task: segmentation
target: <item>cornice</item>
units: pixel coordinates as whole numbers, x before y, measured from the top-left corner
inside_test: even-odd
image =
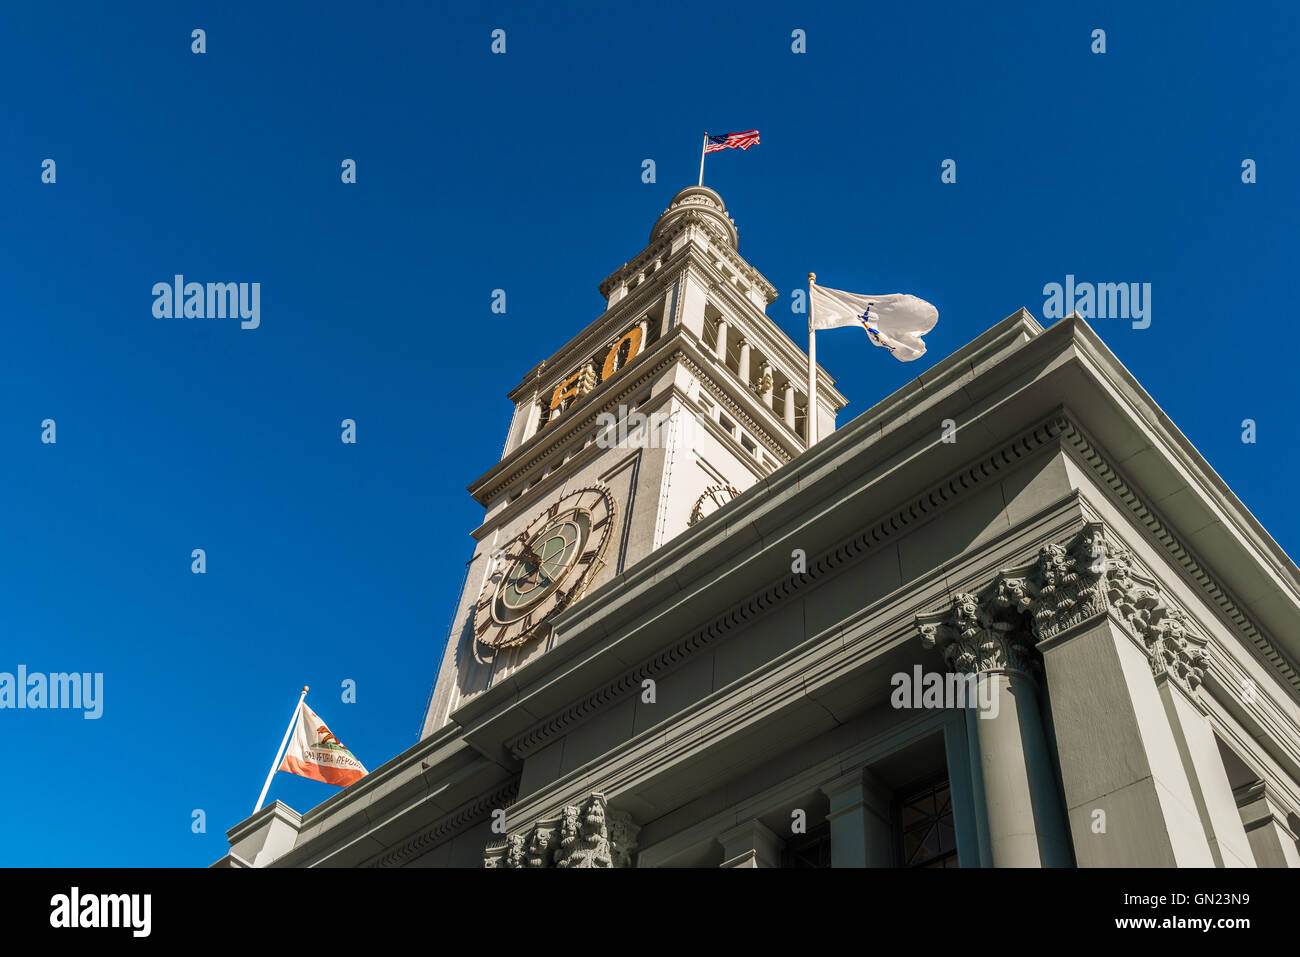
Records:
[[[525,490],[519,497],[491,515],[490,520],[486,521],[471,533],[472,538],[478,539],[493,529],[506,526],[519,514],[530,514],[600,455],[610,450],[592,442],[575,450],[561,469],[557,468],[547,475],[545,480]],[[688,395],[674,384],[657,393],[645,404],[637,407],[636,411],[649,417],[675,399],[688,408],[692,408]],[[639,450],[629,449],[630,455],[638,454]],[[618,400],[629,396],[614,396]],[[636,392],[635,387],[628,392]]]
[[[614,287],[626,281],[626,277],[643,271],[657,256],[662,261],[660,272],[682,255],[682,249],[673,252],[672,245],[677,233],[674,233],[650,244],[630,260],[625,263],[598,284],[598,292],[604,298],[608,298]],[[630,290],[624,300],[634,294],[637,290]],[[651,281],[647,277],[646,284]],[[651,275],[658,276],[658,272]]]
[[[1079,354],[1087,363],[1090,370],[1111,389],[1114,400],[1130,415],[1140,421],[1159,438],[1159,451],[1179,466],[1191,489],[1201,498],[1212,502],[1235,537],[1251,546],[1253,560],[1269,567],[1290,589],[1291,600],[1300,604],[1300,570],[1267,531],[1241,502],[1195,447],[1106,346],[1094,329],[1081,319],[1063,319],[1052,327],[1053,334],[1060,325],[1071,333]]]
[[[598,292],[606,299],[615,286],[624,281],[625,277],[642,272],[657,256],[665,264],[673,254],[671,244],[679,231],[675,231],[653,240],[639,253],[610,274],[598,284]]]
[[[785,375],[794,383],[806,382],[808,357],[805,349],[794,342],[773,318],[740,293],[710,262],[702,259],[696,261],[708,271],[702,275],[712,296],[722,300],[745,321],[744,333],[759,350]],[[848,399],[833,386],[836,380],[818,363],[818,395],[838,411],[848,405]]]
[[[516,777],[502,786],[467,803],[397,846],[375,855],[364,862],[359,866],[370,868],[384,868],[400,866],[432,850],[466,828],[491,815],[493,810],[507,807],[514,802],[518,794],[520,779]]]
[[[596,427],[596,420],[610,400],[620,398],[639,389],[670,365],[678,355],[671,347],[682,335],[679,327],[659,339],[656,343],[619,370],[619,374],[599,384],[561,417],[556,425],[550,425],[529,438],[495,466],[468,487],[470,494],[485,506],[514,482],[527,474],[543,460],[551,457],[576,437],[580,437]]]
[[[633,320],[663,300],[674,283],[685,274],[688,256],[680,249],[649,279],[607,309],[556,351],[529,371],[518,385],[507,393],[507,398],[517,404],[530,396],[534,390],[545,392],[553,389],[563,377],[573,372],[575,367],[588,358]]]
[[[268,818],[274,818],[288,824],[296,833],[302,827],[302,815],[289,806],[278,800],[274,800],[246,819],[226,831],[228,843],[233,847],[250,834],[265,825]]]
[[[774,425],[763,424],[754,414],[761,404],[755,401],[753,409],[747,410],[732,397],[710,369],[703,348],[685,327],[678,326],[623,368],[619,375],[601,383],[563,416],[554,427],[550,426],[531,437],[468,488],[472,496],[484,505],[534,470],[540,463],[551,459],[573,441],[583,437],[596,426],[596,418],[609,404],[637,391],[679,359],[697,379],[708,386],[709,394],[726,407],[781,465],[802,452],[800,438],[779,424],[783,438],[778,438]],[[773,414],[772,424],[779,423]]]
[[[749,621],[768,613],[776,606],[823,580],[847,563],[856,561],[884,542],[890,541],[915,525],[932,517],[970,490],[1057,440],[1071,424],[1064,416],[1058,414],[903,505],[863,531],[809,561],[807,573],[782,578],[757,591],[725,612],[597,689],[578,698],[552,716],[505,742],[513,756],[522,759],[589,719],[628,694],[639,693],[643,680],[660,678]]]
[[[1288,656],[1282,653],[1233,596],[1204,566],[1194,553],[1172,532],[1153,507],[1147,504],[1081,429],[1073,425],[1066,437],[1066,445],[1078,461],[1084,463],[1097,475],[1101,482],[1163,549],[1174,562],[1236,629],[1284,679],[1293,690],[1300,696],[1300,672]]]
[[[743,425],[748,433],[760,441],[764,448],[783,465],[803,451],[802,441],[798,435],[786,429],[782,423],[780,437],[768,424],[762,423],[748,410],[741,406],[725,387],[717,381],[713,370],[706,368],[707,363],[702,348],[690,337],[684,337],[684,342],[693,348],[684,348],[681,354],[681,362],[693,376],[705,386],[710,396],[722,406]],[[773,422],[778,421],[773,414]]]
[[[716,253],[734,269],[742,279],[758,287],[768,305],[772,303],[779,294],[775,288],[759,271],[734,249],[727,245],[712,244],[708,247],[710,252]],[[710,260],[708,264],[716,270],[716,265]],[[691,218],[695,219],[698,214],[693,214]]]
[[[861,532],[808,561],[808,571],[770,583],[671,644],[597,688],[578,697],[543,720],[505,741],[507,749],[521,760],[640,689],[644,680],[661,678],[750,621],[771,612],[777,606],[918,524],[931,518],[963,496],[1045,448],[1068,447],[1095,472],[1178,563],[1214,602],[1296,691],[1300,688],[1295,672],[1262,633],[1155,517],[1125,483],[1104,480],[1117,476],[1063,408],[1009,442],[917,496]]]

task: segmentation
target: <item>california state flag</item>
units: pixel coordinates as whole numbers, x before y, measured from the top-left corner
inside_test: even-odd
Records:
[[[319,717],[302,701],[299,706],[299,712],[294,734],[279,770],[331,784],[346,787],[366,774],[366,769],[333,734]]]

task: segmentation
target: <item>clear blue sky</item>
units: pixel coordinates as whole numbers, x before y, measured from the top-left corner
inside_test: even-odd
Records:
[[[0,495],[0,670],[104,672],[105,716],[89,722],[75,712],[0,711],[6,782],[0,793],[0,864],[203,866],[225,853],[224,830],[248,816],[300,687],[342,740],[372,769],[414,743],[481,510],[464,488],[498,459],[509,419],[508,388],[603,311],[596,284],[640,249],[670,196],[696,179],[701,133],[760,129],[760,147],[711,155],[704,180],[723,195],[740,229],[742,253],[782,291],[768,314],[799,342],[804,324],[788,307],[808,271],[849,291],[917,293],[940,308],[927,357],[905,366],[846,332],[823,335],[818,356],[851,401],[843,423],[1023,305],[1041,317],[1046,282],[1151,282],[1152,326],[1098,319],[1097,330],[1281,545],[1300,555],[1294,500],[1297,246],[1295,4],[731,4],[663,3],[605,8],[564,3],[441,9],[429,3],[197,4],[6,4],[0,15],[0,83],[6,115],[0,158],[0,277],[4,290]],[[153,318],[151,286],[180,272],[192,280],[261,282],[261,327]],[[270,793],[304,812],[334,792],[325,785],[278,774]],[[208,574],[191,574],[191,549],[207,549]],[[357,420],[357,445],[339,442],[341,419]],[[507,30],[507,55],[490,54],[490,32]],[[340,183],[342,159],[357,160],[358,184]],[[490,313],[492,289],[507,290],[508,314]],[[57,420],[57,445],[39,442],[44,418]],[[1242,444],[1242,419],[1258,421],[1258,444]],[[207,54],[190,53],[193,28],[207,30]],[[357,681],[358,703],[340,703],[340,682]],[[1241,183],[1242,159],[1257,160],[1258,183]],[[957,184],[939,182],[945,158],[957,160]],[[40,183],[43,159],[57,161],[57,183]],[[807,54],[791,53],[793,29],[807,31]],[[1094,28],[1106,30],[1107,53],[1090,53]],[[191,833],[192,810],[206,811],[207,834]],[[640,181],[644,158],[657,161],[657,183]]]

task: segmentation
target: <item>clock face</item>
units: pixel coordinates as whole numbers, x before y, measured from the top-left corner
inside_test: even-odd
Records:
[[[715,485],[707,488],[697,501],[688,521],[690,525],[695,524],[740,494],[738,490],[733,487],[725,485]]]
[[[581,596],[597,570],[612,529],[614,506],[608,491],[595,485],[569,493],[540,514],[521,534],[505,544],[502,550],[503,570],[487,583],[476,607],[474,624],[477,640],[491,648],[513,647],[545,636],[550,630],[549,619]]]

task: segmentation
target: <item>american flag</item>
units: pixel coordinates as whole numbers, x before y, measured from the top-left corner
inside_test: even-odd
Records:
[[[746,151],[751,145],[756,145],[760,143],[758,130],[752,130],[743,132],[721,135],[707,135],[707,144],[704,152],[713,152],[731,148],[739,148]]]

